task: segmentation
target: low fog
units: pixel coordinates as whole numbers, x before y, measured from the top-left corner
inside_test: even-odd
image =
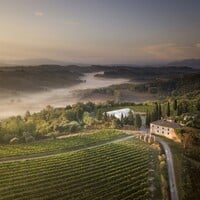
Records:
[[[93,75],[97,74],[98,73],[89,73],[84,75],[81,79],[85,81],[81,83],[70,87],[67,87],[58,89],[54,89],[42,92],[32,93],[23,93],[17,92],[17,93],[9,91],[1,91],[0,98],[0,119],[2,119],[10,116],[23,115],[28,110],[31,112],[35,112],[39,111],[48,105],[50,105],[54,107],[64,107],[67,105],[73,104],[78,102],[79,100],[73,93],[78,90],[91,89],[95,88],[106,87],[115,84],[120,84],[128,82],[128,80],[119,78],[119,79],[98,78]]]

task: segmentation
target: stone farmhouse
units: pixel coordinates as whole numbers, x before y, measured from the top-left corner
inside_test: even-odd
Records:
[[[155,134],[164,136],[172,139],[177,137],[175,133],[175,129],[178,128],[180,128],[180,125],[176,123],[163,120],[157,120],[159,121],[155,121],[151,123],[150,124],[150,134]]]

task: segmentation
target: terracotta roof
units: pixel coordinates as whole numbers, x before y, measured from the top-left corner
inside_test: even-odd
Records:
[[[152,124],[165,127],[174,128],[180,128],[181,126],[180,125],[176,123],[163,120],[159,120],[157,121],[151,122],[151,124]]]

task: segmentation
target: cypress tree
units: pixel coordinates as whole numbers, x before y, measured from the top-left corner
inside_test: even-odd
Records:
[[[109,117],[108,116],[106,112],[104,114],[104,121],[107,121]]]
[[[142,124],[141,116],[138,114],[136,114],[135,119],[135,126],[138,130],[141,126]]]
[[[177,107],[177,114],[178,116],[181,115],[181,108],[180,103]]]
[[[151,113],[150,118],[151,118],[151,122],[154,121],[158,120],[157,119],[157,116],[155,108]]]
[[[177,109],[177,99],[175,99],[173,103],[173,108],[175,112]]]
[[[168,101],[167,106],[167,115],[169,118],[170,114],[170,103]]]
[[[158,103],[156,101],[155,106],[155,120],[159,119],[159,112]]]
[[[150,114],[148,110],[147,109],[146,116],[146,127],[149,127],[150,123]]]
[[[128,114],[128,118],[127,116],[128,120],[128,124],[130,125],[134,125],[134,117],[132,112],[130,111]]]
[[[161,104],[159,104],[158,109],[158,119],[160,120],[162,116],[162,113]]]

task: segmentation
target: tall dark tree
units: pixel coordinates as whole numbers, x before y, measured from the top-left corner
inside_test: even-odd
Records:
[[[140,115],[138,114],[136,114],[135,119],[135,128],[139,129],[140,128],[142,124],[142,120]]]
[[[157,119],[157,114],[155,109],[151,112],[150,116],[150,120],[151,118],[150,122],[156,121]]]
[[[160,120],[162,116],[162,111],[161,104],[159,104],[158,107],[158,119]]]
[[[183,113],[182,110],[182,104],[180,104],[182,103],[178,104],[177,109],[177,114],[178,116],[182,114]]]
[[[155,120],[158,120],[159,118],[159,109],[157,101],[155,104]]]
[[[150,125],[150,114],[148,110],[147,109],[146,116],[146,127],[149,127]]]
[[[134,117],[132,112],[130,111],[129,111],[127,119],[128,119],[128,124],[130,125],[134,125]]]
[[[167,113],[166,113],[169,118],[170,116],[170,103],[168,101],[167,106]]]
[[[178,110],[177,109],[177,99],[174,99],[173,106],[174,111]]]
[[[128,117],[124,116],[121,120],[121,121],[123,124],[124,125],[130,124],[129,123]]]
[[[188,103],[185,101],[183,101],[182,104],[182,111],[183,113],[187,113],[189,111],[188,107]]]
[[[103,120],[106,122],[109,118],[107,114],[107,112],[105,112],[103,116]]]

